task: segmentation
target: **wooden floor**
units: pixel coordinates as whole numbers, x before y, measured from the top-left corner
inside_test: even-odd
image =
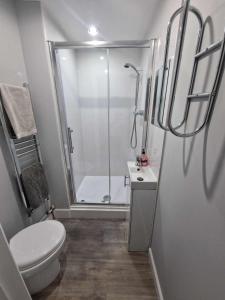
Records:
[[[56,281],[40,293],[33,296],[34,300],[48,299],[61,300],[135,300],[157,300],[152,271],[148,263],[148,256],[144,253],[129,253],[127,250],[127,243],[125,235],[126,223],[121,221],[107,220],[63,220],[67,233],[67,239],[64,250],[60,258],[62,266],[62,270]]]

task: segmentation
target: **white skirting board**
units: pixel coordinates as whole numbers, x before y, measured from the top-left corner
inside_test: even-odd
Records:
[[[94,206],[84,205],[82,206],[78,205],[74,205],[67,209],[55,209],[54,213],[56,218],[70,218],[91,219],[116,219],[125,220],[129,211],[129,207],[114,207]]]
[[[155,286],[156,286],[157,293],[159,300],[164,300],[164,299],[160,283],[157,270],[156,265],[154,259],[153,253],[150,247],[149,249],[149,257],[153,270]]]

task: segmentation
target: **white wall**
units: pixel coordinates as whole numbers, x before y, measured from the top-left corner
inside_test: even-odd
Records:
[[[31,297],[24,282],[16,264],[13,258],[8,244],[3,230],[0,223],[0,258],[1,262],[0,267],[0,300],[12,300],[16,299],[31,300]]]
[[[65,178],[66,172],[64,161],[62,154],[62,146],[60,136],[59,122],[56,105],[56,99],[52,76],[47,43],[45,39],[41,8],[39,1],[26,1],[18,0],[17,3],[18,18],[23,47],[24,54],[33,105],[36,122],[39,135],[40,143],[44,164],[49,185],[49,189],[52,202],[58,208],[69,207],[69,196],[68,189]]]
[[[25,67],[22,50],[16,15],[16,9],[15,11],[14,1],[4,0],[0,0],[0,34],[1,38],[0,57],[0,82],[10,83],[11,84],[22,85],[23,82],[27,80]],[[26,214],[18,192],[14,171],[2,128],[0,128],[0,207],[0,223],[2,224],[8,239],[25,226]]]
[[[225,243],[224,239],[225,225],[224,215],[225,211],[225,204],[224,200],[225,190],[224,184],[225,180],[225,142],[224,119],[225,110],[224,97],[225,77],[223,77],[210,123],[207,129],[192,138],[183,139],[176,137],[169,133],[166,136],[163,158],[152,247],[154,257],[165,299],[200,300],[223,299],[225,294],[224,278],[225,274],[224,262],[225,258]],[[206,1],[194,0],[190,2],[201,11],[204,18],[208,20],[203,43],[203,47],[222,38],[224,31],[225,2],[221,0],[212,0]],[[178,90],[176,98],[176,111],[174,122],[182,115],[184,102],[186,98],[188,85],[190,78],[190,69],[193,62],[193,49],[196,36],[196,22],[190,16],[182,59],[181,72],[178,81]],[[211,59],[202,61],[196,80],[195,91],[203,91],[203,87],[208,90],[213,77],[212,72],[216,67],[217,54]],[[196,103],[192,109],[187,130],[191,130],[202,117],[205,108]],[[164,3],[160,13],[155,20],[154,30],[165,28],[167,19],[163,13],[167,6],[175,6],[176,2],[171,0]]]
[[[154,15],[159,3],[164,0],[123,0],[122,2],[119,0],[109,0],[105,1],[99,0],[72,0],[41,0],[47,21],[48,25],[48,38],[54,40],[86,41],[91,39],[88,33],[88,27],[90,24],[94,24],[98,27],[100,34],[98,38],[109,41],[118,40],[140,40],[144,38],[150,27],[149,24],[152,17]],[[61,32],[63,36],[59,37],[57,32]]]

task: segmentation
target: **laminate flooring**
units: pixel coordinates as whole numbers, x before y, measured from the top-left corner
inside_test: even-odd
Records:
[[[149,262],[147,253],[129,253],[127,250],[126,222],[114,220],[86,220],[68,219],[62,220],[67,232],[67,237],[64,249],[60,257],[61,265],[61,271],[56,280],[43,291],[33,296],[33,300],[117,300],[157,300],[156,291],[153,279],[153,272]]]

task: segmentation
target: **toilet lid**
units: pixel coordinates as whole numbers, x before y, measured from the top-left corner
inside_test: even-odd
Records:
[[[20,270],[23,270],[29,268],[38,264],[44,260],[56,250],[63,242],[65,238],[66,233],[63,224],[57,221],[53,220],[48,220],[41,222],[37,223],[30,226],[17,233],[10,241],[10,248],[13,256]]]

